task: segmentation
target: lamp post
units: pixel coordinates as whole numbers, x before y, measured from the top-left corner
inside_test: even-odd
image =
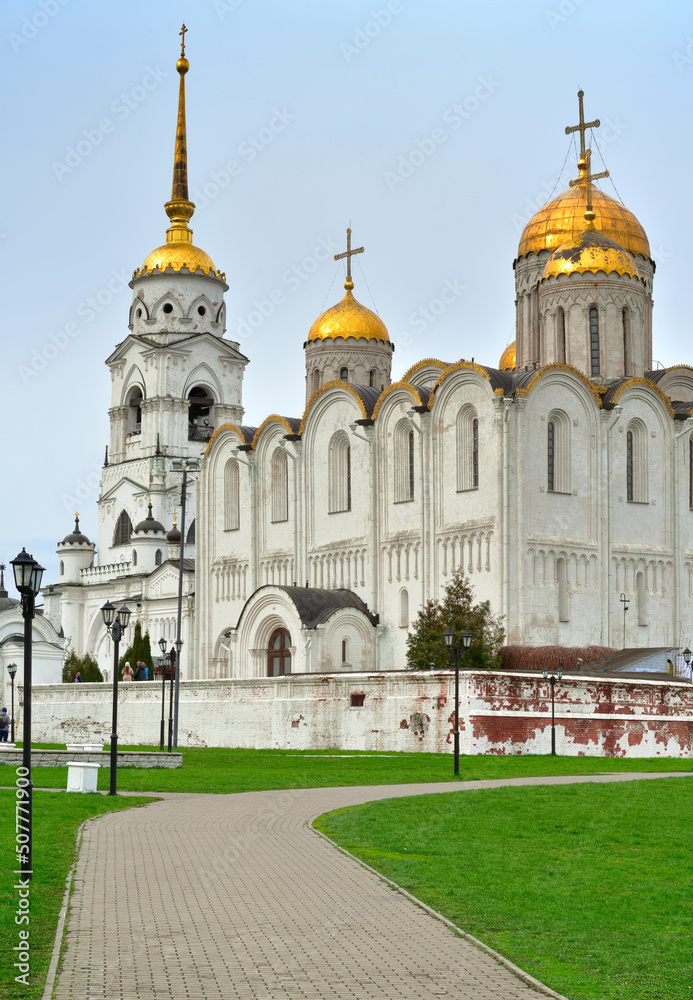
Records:
[[[24,788],[28,815],[27,830],[27,843],[21,846],[21,874],[24,882],[32,878],[33,871],[32,867],[33,785],[31,779],[31,705],[32,683],[32,621],[35,616],[35,599],[40,590],[44,568],[23,548],[21,553],[12,562],[16,588],[21,596],[22,613],[24,621],[24,694],[23,733],[23,775],[26,782]]]
[[[561,681],[563,674],[563,661],[560,661],[557,677],[552,674],[550,678],[548,676],[548,668],[545,667],[543,671],[543,679],[550,679],[551,689],[551,711],[552,715],[551,728],[551,754],[556,756],[555,733],[555,684],[557,679]]]
[[[15,743],[15,719],[14,696],[14,690],[15,678],[17,671],[17,665],[13,663],[8,665],[8,670],[11,680],[11,742]]]
[[[118,611],[109,600],[101,609],[104,623],[114,644],[113,691],[112,726],[110,753],[110,778],[109,795],[116,796],[117,774],[117,710],[119,658],[119,644],[130,619],[131,611],[124,604]]]
[[[171,668],[170,693],[168,731],[168,753],[172,753],[173,743],[173,721],[174,705],[173,701],[174,685],[174,675],[176,672],[176,649],[172,645],[168,655]]]
[[[448,650],[452,649],[454,654],[455,662],[455,701],[453,741],[454,745],[454,774],[459,776],[459,672],[461,648],[459,643],[455,641],[454,633],[448,628],[444,634],[445,644]],[[462,643],[465,651],[469,648],[472,638],[471,632],[466,631],[462,636]]]
[[[166,660],[166,641],[162,636],[158,643],[162,655],[159,661],[161,665],[162,679],[162,704],[160,730],[160,751],[163,752],[164,748],[165,718],[165,682]]]
[[[686,666],[689,666],[693,655],[690,649],[687,646],[682,653]],[[693,669],[691,669],[691,681],[693,684]]]
[[[178,741],[179,690],[180,670],[180,655],[182,623],[183,578],[186,537],[185,533],[186,523],[186,510],[188,471],[195,471],[198,466],[198,460],[194,458],[172,460],[172,471],[182,471],[183,476],[181,487],[181,510],[179,566],[176,644],[178,652],[178,669],[176,673],[175,684],[174,743],[177,749]]]
[[[621,593],[619,599],[623,606],[623,647],[625,650],[626,642],[626,613],[629,607],[629,601],[625,593]]]

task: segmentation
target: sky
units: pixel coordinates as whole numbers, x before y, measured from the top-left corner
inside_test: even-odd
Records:
[[[551,195],[561,193],[576,174],[574,149],[564,127],[578,122],[577,90],[584,89],[586,118],[602,120],[595,137],[612,178],[599,184],[621,199],[646,227],[656,265],[653,357],[663,365],[693,361],[689,340],[693,133],[693,12],[688,4],[642,0],[530,0],[473,4],[452,0],[291,0],[157,0],[96,3],[85,0],[4,0],[0,10],[4,190],[0,243],[4,309],[0,395],[2,422],[1,561],[9,562],[24,545],[47,567],[44,583],[57,579],[56,542],[71,530],[76,505],[84,532],[95,538],[99,474],[108,437],[110,378],[104,360],[127,334],[131,273],[165,237],[177,107],[179,30],[186,21],[189,178],[195,240],[226,274],[228,333],[250,359],[244,381],[245,422],[257,426],[270,412],[300,417],[305,399],[303,343],[314,319],[342,296],[343,266],[331,258],[344,248],[347,225],[365,253],[354,258],[355,295],[383,318],[395,346],[393,378],[424,357],[469,358],[494,366],[514,334],[513,262],[524,223]],[[595,169],[603,163],[593,143]]]

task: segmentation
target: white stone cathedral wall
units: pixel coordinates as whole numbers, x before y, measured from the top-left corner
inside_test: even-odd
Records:
[[[181,682],[179,745],[260,748],[324,749],[332,747],[356,750],[452,752],[454,673],[450,671],[396,672],[388,674],[300,675],[278,678]],[[556,685],[557,753],[570,756],[693,757],[693,689],[690,682],[580,678],[565,678]],[[461,751],[467,754],[549,753],[550,746],[550,685],[535,674],[463,673],[461,677]],[[105,742],[110,734],[111,692],[110,685],[36,685],[33,694],[32,730],[36,742]],[[124,684],[119,687],[119,743],[158,745],[162,688],[152,682]],[[352,695],[363,695],[363,706],[352,705]]]

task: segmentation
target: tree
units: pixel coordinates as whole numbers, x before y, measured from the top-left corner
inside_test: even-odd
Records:
[[[70,683],[74,681],[74,677],[77,671],[80,671],[83,681],[92,683],[103,682],[103,677],[96,662],[88,653],[83,657],[78,657],[74,649],[71,649],[63,664],[62,677],[63,683]]]
[[[444,669],[450,667],[452,659],[444,641],[444,633],[449,627],[460,644],[462,634],[468,630],[472,635],[472,641],[469,649],[462,654],[464,666],[474,668],[500,668],[500,660],[496,652],[505,639],[501,616],[493,615],[488,600],[475,604],[473,587],[460,567],[454,574],[447,586],[442,601],[429,600],[419,612],[407,641],[408,651],[407,655],[409,667],[413,669]]]
[[[142,634],[142,627],[140,621],[136,621],[132,643],[127,649],[119,661],[119,678],[122,679],[122,672],[125,662],[129,662],[134,672],[138,662],[142,661],[148,666],[150,678],[153,678],[153,663],[151,651],[150,637],[148,633]]]

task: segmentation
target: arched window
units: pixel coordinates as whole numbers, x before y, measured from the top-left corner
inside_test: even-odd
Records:
[[[340,370],[340,380],[348,382],[349,375],[348,368],[342,367]]]
[[[195,519],[193,519],[188,530],[186,538],[186,543],[191,545],[195,544],[196,536],[196,523]]]
[[[405,419],[396,424],[394,435],[394,502],[402,502],[414,500],[414,432],[409,421]]]
[[[132,523],[126,511],[122,511],[117,520],[114,535],[113,546],[129,544],[133,529]]]
[[[374,368],[369,371],[369,387],[377,387],[377,369]]]
[[[271,464],[271,522],[282,522],[288,520],[288,458],[283,448],[277,447],[272,455]]]
[[[196,386],[188,393],[189,406],[188,419],[188,440],[206,441],[211,438],[213,431],[213,426],[210,414],[215,401],[204,387]]]
[[[137,551],[133,549],[132,556],[132,565],[137,567],[138,559]]]
[[[315,369],[313,372],[313,392],[315,392],[320,388],[321,382],[321,374],[319,369]]]
[[[333,435],[329,443],[328,464],[328,509],[330,513],[351,510],[351,458],[349,441],[345,432],[341,431]]]
[[[240,476],[239,463],[234,459],[230,459],[226,464],[224,472],[224,531],[238,530],[240,526],[239,491],[239,482]]]
[[[399,625],[403,628],[408,628],[409,624],[409,597],[407,589],[403,588],[400,592],[399,598]]]
[[[570,423],[565,413],[558,411],[554,411],[548,415],[547,426],[547,488],[548,492],[565,493],[570,493]]]
[[[479,424],[476,410],[468,404],[459,411],[456,422],[456,455],[457,477],[457,492],[479,488]]]
[[[557,560],[556,569],[558,588],[558,613],[559,621],[564,622],[569,621],[568,606],[567,568],[565,558],[562,557]]]
[[[565,315],[563,307],[558,307],[556,315],[556,358],[558,363],[565,363],[566,359]]]
[[[594,376],[600,374],[600,348],[598,311],[596,307],[591,307],[589,311],[590,345],[590,354],[591,374]]]
[[[135,386],[130,392],[129,398],[127,420],[127,435],[141,434],[143,393],[139,386]]]
[[[632,363],[631,358],[632,353],[631,342],[631,330],[630,313],[628,308],[624,307],[622,311],[623,347],[623,367],[624,375],[629,376],[631,372]]]
[[[643,422],[634,419],[628,426],[626,436],[626,476],[627,498],[628,502],[648,503],[647,449],[647,432]]]
[[[64,563],[61,559],[60,564],[60,575],[64,575],[65,571],[64,567]]]
[[[647,626],[647,597],[645,573],[641,571],[636,576],[637,599],[638,625],[643,626]]]
[[[281,676],[291,673],[291,640],[289,632],[283,628],[279,628],[275,630],[270,638],[268,646],[268,677]]]
[[[155,555],[155,566],[159,567],[162,563],[162,550],[158,549],[157,548]]]
[[[349,639],[345,637],[342,639],[341,646],[341,661],[342,665],[347,665],[349,662]]]

